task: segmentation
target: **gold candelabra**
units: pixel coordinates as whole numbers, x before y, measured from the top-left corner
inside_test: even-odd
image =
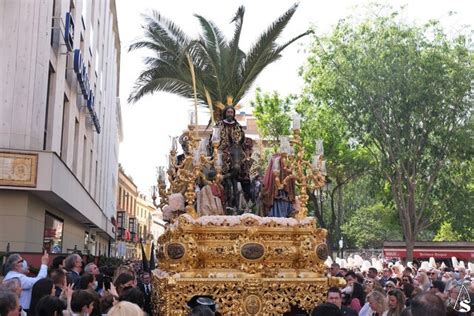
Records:
[[[323,148],[321,139],[316,141],[316,151],[312,164],[305,159],[305,153],[300,134],[300,118],[298,114],[293,117],[293,138],[291,141],[286,137],[280,137],[281,144],[280,145],[281,164],[284,169],[283,175],[287,175],[282,179],[280,179],[280,170],[273,170],[273,175],[276,185],[279,190],[284,188],[291,180],[294,180],[295,185],[299,190],[299,194],[297,197],[299,201],[299,209],[294,217],[299,220],[303,219],[307,216],[308,210],[307,205],[309,197],[307,193],[308,189],[312,191],[322,188],[325,184],[325,162],[323,158]]]
[[[169,196],[175,193],[179,193],[184,196],[186,204],[185,209],[187,213],[196,218],[198,214],[194,206],[196,199],[196,193],[195,189],[197,183],[207,184],[211,181],[207,180],[203,170],[205,166],[213,167],[216,171],[216,178],[211,182],[220,183],[222,177],[221,172],[222,160],[221,155],[218,150],[220,139],[220,131],[217,127],[213,129],[212,140],[212,146],[213,150],[211,158],[205,155],[205,147],[203,143],[198,149],[199,139],[194,125],[190,124],[186,133],[188,135],[187,146],[183,153],[184,157],[178,164],[177,155],[177,137],[172,137],[172,145],[169,157],[169,164],[167,174],[170,185],[168,189],[166,185],[164,167],[158,167],[158,184],[152,195],[153,201],[156,199],[156,190],[160,198],[160,204],[154,203],[156,207],[163,207],[169,203]]]

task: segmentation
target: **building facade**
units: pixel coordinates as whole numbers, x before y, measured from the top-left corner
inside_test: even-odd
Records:
[[[116,191],[118,180],[118,164],[119,142],[122,136],[120,103],[119,99],[120,47],[115,0],[90,1],[86,0],[2,0],[0,4],[1,19],[0,24],[0,169],[0,249],[4,250],[9,243],[10,251],[27,252],[41,252],[43,246],[54,253],[66,253],[77,250],[94,255],[111,255],[111,246],[115,233],[112,222],[116,209]]]
[[[163,219],[163,215],[161,210],[157,209],[152,213],[151,234],[153,236],[153,240],[155,244],[155,249],[158,244],[157,240],[159,236],[161,236],[165,231],[166,227],[166,223]]]
[[[137,187],[130,176],[126,174],[122,166],[120,164],[119,169],[117,196],[117,215],[116,256],[121,258],[130,259],[142,259],[141,243],[143,245],[149,260],[152,240],[157,246],[157,238],[164,232],[165,223],[160,216],[161,212],[157,211],[152,201],[144,194],[139,192]]]
[[[122,166],[120,164],[119,169],[117,197],[117,243],[117,251],[116,256],[118,257],[130,259],[131,258],[138,258],[138,250],[139,241],[137,215],[137,206],[138,190],[132,178],[126,174]]]
[[[155,209],[152,202],[148,200],[147,196],[139,192],[137,200],[137,211],[136,209],[137,217],[137,225],[138,223],[137,231],[139,238],[144,242],[150,239],[151,241],[151,235],[150,237],[151,232],[152,214]]]

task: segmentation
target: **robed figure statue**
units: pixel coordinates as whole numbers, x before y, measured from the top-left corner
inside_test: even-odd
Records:
[[[219,128],[220,138],[220,142],[218,148],[222,153],[222,183],[225,189],[226,195],[226,209],[231,211],[231,213],[236,214],[238,213],[239,192],[237,182],[242,171],[241,164],[245,156],[242,145],[243,145],[245,138],[245,134],[243,128],[235,119],[235,110],[233,106],[228,106],[223,109],[222,115],[222,119],[217,122],[215,127]]]
[[[294,212],[295,194],[295,182],[293,178],[288,178],[287,181],[283,181],[290,173],[285,166],[285,157],[280,154],[274,154],[271,158],[263,180],[263,202],[266,215],[270,217],[289,217]]]

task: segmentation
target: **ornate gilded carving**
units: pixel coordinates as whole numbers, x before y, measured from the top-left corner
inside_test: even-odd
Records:
[[[260,297],[256,295],[251,294],[244,299],[244,303],[245,311],[248,315],[257,315],[262,309],[262,302]]]
[[[300,221],[294,219],[264,218],[248,214],[240,216],[205,216],[195,220],[186,214],[179,217],[175,223],[160,237],[159,244],[164,246],[166,251],[164,253],[159,249],[158,253],[160,269],[171,272],[178,272],[189,271],[189,267],[199,267],[199,269],[236,269],[242,272],[270,275],[276,270],[295,269],[304,269],[322,275],[324,268],[323,261],[317,255],[315,250],[317,245],[325,242],[326,230],[316,229],[313,218]],[[170,244],[180,243],[184,249],[184,254],[178,258],[177,254],[183,253],[182,249]],[[175,252],[170,253],[170,249]]]
[[[223,315],[280,315],[290,309],[291,305],[297,305],[309,311],[324,300],[326,290],[330,286],[341,286],[342,278],[324,278],[325,269],[324,261],[327,256],[325,245],[326,230],[316,228],[314,220],[309,218],[303,220],[275,218],[263,218],[248,214],[240,216],[206,216],[195,219],[186,214],[180,216],[159,239],[158,256],[159,269],[154,271],[154,282],[157,289],[155,299],[161,315],[187,315],[186,302],[195,295],[209,295],[215,299]]]
[[[286,279],[260,278],[250,275],[240,278],[221,278],[209,279],[205,278],[161,277],[155,274],[154,282],[157,289],[154,299],[158,304],[161,315],[188,315],[186,302],[196,295],[208,295],[214,298],[219,307],[219,312],[224,315],[280,315],[289,310],[292,305],[297,305],[309,312],[318,304],[325,300],[326,291],[329,285],[341,286],[340,278],[290,278]]]

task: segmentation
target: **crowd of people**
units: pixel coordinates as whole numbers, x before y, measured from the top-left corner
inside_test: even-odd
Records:
[[[418,269],[414,266],[410,267],[385,263],[382,270],[378,271],[375,267],[371,267],[366,271],[362,272],[357,269],[350,270],[342,267],[337,263],[333,263],[330,267],[328,274],[332,276],[343,277],[346,281],[346,286],[342,289],[335,287],[329,288],[326,298],[326,302],[316,307],[312,312],[313,316],[334,316],[339,315],[358,316],[420,316],[471,315],[474,309],[470,304],[474,303],[474,283],[469,273],[464,266],[446,267],[423,265]]]
[[[99,267],[94,263],[85,264],[79,253],[66,256],[58,256],[51,260],[45,251],[41,259],[41,266],[36,276],[30,276],[28,262],[19,254],[10,254],[3,267],[3,276],[0,280],[0,316],[47,316],[74,315],[80,316],[107,315],[118,316],[153,315],[151,275],[142,269],[141,262],[131,262],[115,267],[107,265]],[[311,316],[355,315],[364,316],[413,316],[470,315],[474,310],[470,304],[474,303],[474,283],[468,270],[463,266],[448,267],[432,266],[411,267],[384,263],[382,269],[371,267],[366,270],[341,268],[338,263],[332,263],[328,271],[328,276],[343,277],[347,285],[343,288],[332,287],[327,291],[325,302],[315,307]],[[212,297],[196,296],[188,304],[190,315],[218,315],[216,304]],[[286,315],[306,315],[301,310]]]
[[[86,316],[101,315],[124,316],[153,315],[151,305],[152,286],[150,273],[142,270],[140,262],[131,262],[117,267],[107,266],[98,267],[95,263],[84,264],[83,259],[79,254],[72,254],[67,256],[58,256],[51,260],[45,251],[41,259],[41,266],[37,275],[33,277],[29,276],[29,266],[26,260],[19,254],[10,254],[3,265],[3,280],[0,276],[0,316],[58,316],[62,315],[71,316]]]

